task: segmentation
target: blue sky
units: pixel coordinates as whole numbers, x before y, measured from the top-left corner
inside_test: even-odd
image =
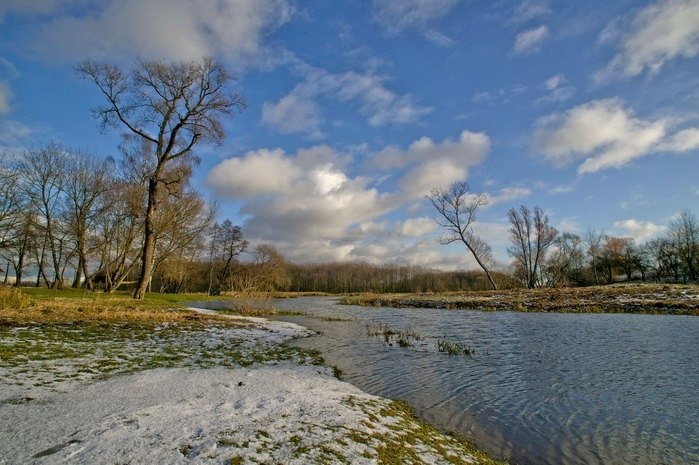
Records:
[[[699,0],[631,1],[589,1],[367,0],[342,2],[278,0],[3,0],[0,4],[0,148],[14,152],[52,140],[101,155],[117,154],[119,131],[101,134],[89,111],[100,102],[97,91],[73,72],[76,63],[87,58],[129,66],[136,59],[186,60],[212,54],[238,75],[238,89],[249,98],[248,110],[227,122],[228,136],[222,147],[198,147],[202,161],[192,182],[206,197],[221,202],[220,218],[228,217],[241,224],[252,243],[272,243],[292,261],[366,261],[374,263],[408,263],[449,269],[474,267],[461,248],[439,246],[431,209],[424,197],[430,189],[465,179],[475,192],[487,193],[491,203],[479,215],[476,230],[493,246],[500,266],[508,265],[506,211],[521,204],[542,207],[559,230],[581,233],[589,227],[642,241],[661,233],[674,214],[685,208],[699,212]]]

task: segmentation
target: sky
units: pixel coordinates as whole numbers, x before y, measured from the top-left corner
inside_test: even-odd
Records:
[[[85,58],[130,67],[139,59],[178,61],[213,56],[237,76],[236,89],[248,98],[248,110],[226,120],[227,138],[221,146],[197,146],[196,153],[202,159],[191,182],[206,198],[219,203],[219,219],[231,218],[253,244],[269,243],[294,262],[362,261],[379,264],[409,264],[448,269],[476,268],[461,245],[439,246],[440,232],[425,196],[434,188],[465,180],[474,192],[486,194],[490,204],[478,212],[475,231],[492,246],[500,268],[509,265],[506,211],[521,205],[542,207],[558,230],[580,234],[591,228],[642,242],[662,234],[667,223],[684,208],[699,212],[699,0],[586,0],[365,0],[347,1],[307,0],[0,0],[0,150],[17,153],[52,140],[99,156],[118,155],[119,129],[102,133],[90,111],[102,102],[95,86],[77,76],[74,66]]]

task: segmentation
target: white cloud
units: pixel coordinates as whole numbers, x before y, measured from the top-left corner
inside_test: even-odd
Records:
[[[37,144],[37,139],[41,139],[50,132],[48,128],[41,126],[30,126],[18,121],[5,119],[0,121],[0,151],[17,152],[24,150],[29,147],[32,143]]]
[[[524,187],[507,187],[502,189],[496,194],[492,195],[493,194],[487,195],[488,201],[489,206],[495,205],[501,203],[510,202],[521,198],[530,196],[532,192],[531,189]]]
[[[423,37],[427,40],[435,45],[442,47],[449,47],[455,44],[456,42],[455,40],[449,37],[434,29],[428,29],[423,33]]]
[[[307,96],[302,95],[302,93],[292,91],[275,103],[265,102],[262,108],[262,122],[267,125],[274,128],[278,131],[285,134],[298,133],[303,133],[307,134],[313,138],[322,138],[323,134],[320,128],[322,123],[321,111],[317,103]]]
[[[214,167],[209,173],[207,181],[220,195],[227,197],[250,196],[273,193],[283,193],[290,189],[293,183],[301,177],[301,168],[296,165],[292,159],[286,156],[283,150],[279,149],[270,150],[266,149],[248,152],[244,157],[226,159]]]
[[[516,23],[521,23],[550,14],[551,11],[548,0],[524,0],[516,7],[511,18],[511,22]]]
[[[434,170],[434,164],[451,163],[451,170],[437,181],[449,181],[454,171],[465,175],[465,170],[482,159],[489,149],[490,141],[485,134],[464,131],[459,139],[434,143],[428,138],[417,139],[407,150],[387,149],[380,152],[386,159],[390,172],[398,177],[398,185],[350,173],[349,168],[355,165],[350,156],[323,145],[316,146],[289,154],[280,149],[262,149],[222,161],[210,171],[207,180],[209,186],[222,198],[228,198],[240,203],[240,214],[245,220],[242,226],[246,237],[253,242],[274,244],[288,259],[299,262],[346,261],[364,261],[372,263],[402,263],[438,267],[448,269],[472,267],[465,254],[451,255],[438,244],[434,237],[438,228],[431,218],[416,213],[414,217],[399,221],[387,219],[387,215],[410,208],[418,200],[424,208],[423,192],[417,192],[405,179],[421,169]],[[435,186],[425,184],[425,190]]]
[[[539,27],[526,30],[518,34],[515,39],[515,43],[513,49],[513,53],[517,55],[522,55],[537,52],[542,48],[543,43],[550,35],[548,27],[544,25]]]
[[[264,123],[284,133],[304,133],[316,137],[321,137],[322,115],[317,99],[324,98],[334,102],[347,102],[357,106],[360,113],[366,116],[369,124],[374,127],[415,123],[423,116],[431,112],[431,108],[418,105],[410,94],[399,95],[386,87],[387,79],[372,72],[360,73],[353,71],[334,74],[321,69],[303,66],[306,79],[276,103],[264,102],[262,119]]]
[[[624,106],[621,100],[615,98],[593,101],[570,109],[564,114],[556,114],[540,119],[534,135],[532,147],[534,151],[542,154],[559,165],[564,165],[579,159],[583,160],[578,169],[578,173],[592,173],[603,169],[623,166],[635,159],[646,156],[654,151],[682,152],[699,147],[699,128],[689,128],[673,134],[668,134],[670,123],[669,119],[645,120],[637,118],[632,110]]]
[[[601,82],[620,75],[635,76],[643,73],[656,74],[668,61],[678,58],[693,58],[699,54],[699,3],[695,0],[660,0],[646,7],[636,14],[626,31],[620,33],[618,19],[606,28],[600,36],[600,42],[616,41],[621,36],[620,49],[605,69],[595,74],[594,79]]]
[[[474,103],[477,103],[493,101],[498,101],[498,103],[506,103],[527,92],[528,88],[521,84],[516,84],[505,87],[502,87],[496,90],[479,92],[473,95],[471,99]]]
[[[567,83],[567,80],[563,74],[558,74],[553,76],[552,76],[543,83],[543,88],[547,90],[548,94],[541,99],[545,101],[556,102],[561,102],[570,99],[574,94],[576,90],[575,88]]]
[[[574,190],[576,185],[572,184],[567,184],[569,185],[559,185],[549,189],[548,194],[556,195],[561,194],[568,193]]]
[[[445,15],[455,7],[461,0],[374,0],[373,4],[376,17],[379,22],[386,27],[387,33],[396,34],[412,27],[423,27],[431,21]]]
[[[677,133],[670,137],[658,147],[659,149],[672,152],[685,152],[699,148],[699,128],[689,128],[677,132]]]
[[[560,221],[557,228],[560,232],[578,233],[580,229],[579,223],[573,218],[565,218]]]
[[[12,93],[10,89],[8,84],[0,80],[0,114],[5,114],[9,112],[10,108],[10,101],[12,97]]]
[[[639,221],[635,219],[629,219],[621,221],[617,221],[612,225],[616,230],[620,231],[623,237],[632,237],[636,243],[642,242],[652,238],[664,232],[666,228],[664,226],[658,225],[648,221]]]
[[[214,2],[207,0],[110,0],[89,3],[91,8],[78,8],[85,0],[71,0],[58,3],[42,2],[38,7],[26,10],[41,13],[51,12],[55,15],[33,35],[33,45],[40,54],[49,59],[72,61],[88,58],[113,61],[130,60],[137,56],[152,59],[193,59],[208,55],[223,55],[239,64],[243,61],[261,63],[269,56],[263,44],[266,35],[290,19],[294,10],[288,0],[222,0]]]
[[[241,157],[224,160],[210,171],[207,181],[219,196],[244,202],[240,212],[248,218],[243,225],[246,236],[257,241],[274,243],[287,257],[304,261],[312,261],[317,259],[348,260],[350,252],[364,234],[358,226],[363,224],[367,231],[377,232],[366,225],[398,206],[395,197],[389,193],[382,193],[370,185],[370,179],[349,176],[345,171],[346,157],[326,146],[319,146],[287,155],[281,149],[271,150],[263,149],[248,153]]]
[[[399,235],[409,237],[419,237],[432,232],[436,230],[438,225],[436,223],[432,218],[426,217],[420,217],[418,218],[410,218],[405,221],[397,228]]]
[[[388,170],[400,169],[408,167],[410,171],[401,179],[400,184],[407,195],[418,198],[428,194],[432,188],[446,186],[452,182],[466,179],[469,169],[483,161],[490,148],[490,139],[486,134],[463,131],[458,140],[447,139],[437,144],[428,137],[423,137],[415,141],[405,150],[390,146],[383,149],[371,160],[371,164],[379,169]]]

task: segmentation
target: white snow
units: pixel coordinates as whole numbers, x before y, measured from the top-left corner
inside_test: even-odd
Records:
[[[325,463],[378,463],[378,449],[388,441],[402,443],[404,436],[421,428],[416,422],[400,412],[387,413],[392,401],[367,394],[349,384],[333,378],[328,368],[289,362],[258,364],[248,368],[218,366],[206,369],[194,367],[158,368],[98,381],[91,379],[54,380],[31,388],[2,381],[0,391],[0,464],[71,464],[120,463],[138,464]],[[210,328],[201,335],[184,334],[193,345],[205,345],[210,337],[215,348],[222,340],[239,344],[257,344],[257,350],[267,350],[270,344],[309,334],[308,330],[298,325],[255,318],[243,318],[253,324],[236,328]],[[454,439],[431,432],[430,437],[438,440],[440,450],[418,439],[404,445],[421,453],[419,463],[450,463],[456,456],[462,462],[476,462]],[[11,372],[17,382],[22,370]],[[59,365],[71,364],[65,360],[56,360]],[[43,374],[50,378],[51,370]]]

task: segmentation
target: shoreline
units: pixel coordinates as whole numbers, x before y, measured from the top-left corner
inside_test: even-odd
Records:
[[[596,286],[577,288],[551,288],[453,292],[435,293],[377,294],[364,293],[344,296],[340,298],[340,303],[347,305],[404,308],[454,309],[488,311],[547,312],[570,313],[617,313],[687,315],[699,316],[699,285],[641,284],[625,284],[624,285]]]
[[[283,348],[282,342],[311,333],[297,324],[240,316],[230,318],[237,326],[227,327],[207,326],[199,330],[187,329],[181,334],[187,346],[195,347],[187,360],[141,370],[141,365],[106,375],[97,369],[85,376],[79,375],[85,359],[73,360],[76,376],[62,376],[71,371],[69,360],[45,360],[36,365],[27,360],[14,367],[0,366],[3,382],[0,391],[0,418],[5,426],[0,432],[0,441],[7,446],[0,453],[0,463],[93,463],[105,457],[136,463],[166,462],[171,463],[423,463],[502,463],[488,457],[465,442],[419,421],[404,404],[365,393],[349,383],[333,378],[331,369],[320,364],[307,354]],[[227,366],[210,359],[208,352],[233,343],[253,361],[247,367],[240,363]],[[149,344],[159,344],[152,356],[180,340],[175,331],[173,339],[130,342],[120,350],[148,352]],[[24,325],[9,331],[15,343],[24,337],[42,345],[44,328]],[[98,350],[118,346],[112,340]],[[30,376],[32,371],[46,371],[39,377]],[[111,353],[112,362],[125,354]],[[5,328],[2,344],[10,342]],[[205,309],[189,309],[209,315]]]

